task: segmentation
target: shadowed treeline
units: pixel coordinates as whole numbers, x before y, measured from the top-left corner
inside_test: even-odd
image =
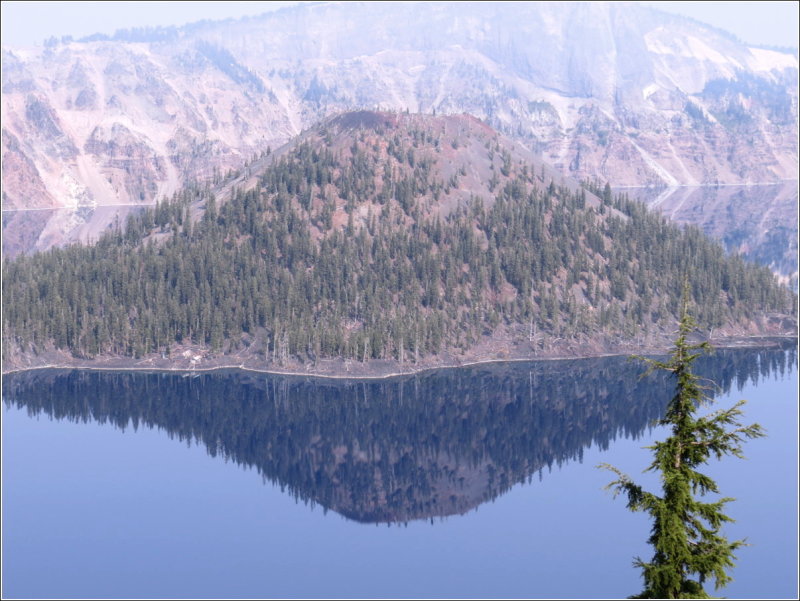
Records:
[[[641,364],[616,358],[485,365],[377,381],[326,380],[231,371],[192,375],[159,373],[50,370],[10,374],[3,379],[4,403],[25,408],[30,412],[73,421],[110,423],[120,428],[157,427],[180,439],[201,442],[212,456],[221,455],[239,464],[256,468],[262,476],[288,490],[296,498],[363,522],[400,522],[463,513],[550,468],[580,457],[592,443],[604,447],[620,436],[637,438],[659,416],[673,392],[672,382],[658,374],[641,380]],[[797,362],[795,347],[784,349],[750,349],[722,351],[698,361],[698,374],[715,381],[724,391],[778,371],[793,371]]]

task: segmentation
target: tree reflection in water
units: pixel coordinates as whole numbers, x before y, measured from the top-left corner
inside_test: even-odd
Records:
[[[508,488],[571,460],[581,460],[584,449],[594,444],[604,448],[619,436],[637,438],[659,417],[673,391],[672,384],[663,374],[641,379],[642,365],[615,358],[484,365],[377,381],[328,380],[227,371],[190,376],[171,373],[113,372],[54,370],[11,374],[4,379],[3,393],[6,404],[27,408],[29,413],[76,421],[110,423],[122,429],[144,425],[163,429],[172,437],[202,443],[211,456],[221,455],[238,464],[255,467],[262,476],[306,503],[317,504],[360,522],[401,522],[463,513],[504,493]],[[793,370],[798,362],[794,345],[781,349],[723,350],[698,362],[698,373],[715,381],[724,392],[777,371]]]

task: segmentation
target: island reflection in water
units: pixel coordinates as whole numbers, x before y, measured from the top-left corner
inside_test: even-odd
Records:
[[[194,374],[53,370],[12,374],[4,378],[3,395],[7,405],[26,408],[31,415],[45,414],[59,420],[108,422],[119,428],[146,426],[161,428],[179,439],[201,442],[212,456],[221,455],[238,464],[255,467],[262,476],[306,503],[317,504],[356,521],[391,523],[461,514],[562,463],[582,458],[583,450],[594,444],[606,448],[617,436],[636,438],[659,418],[675,388],[663,373],[641,379],[642,364],[617,358],[484,365],[377,381],[311,379],[234,371]],[[793,342],[780,349],[721,350],[698,361],[698,373],[714,381],[725,392],[759,377],[794,369],[798,359]]]

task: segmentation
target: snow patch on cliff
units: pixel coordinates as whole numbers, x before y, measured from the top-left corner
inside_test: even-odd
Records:
[[[642,93],[643,99],[646,100],[653,94],[659,90],[660,86],[655,83],[651,83],[643,88]]]
[[[789,69],[798,69],[798,61],[795,56],[775,51],[758,48],[749,48],[751,56],[748,60],[748,67],[753,70],[758,71],[765,71]]]
[[[699,39],[693,36],[687,36],[686,42],[689,52],[688,56],[701,60],[708,61],[721,65],[727,66],[732,65],[738,69],[743,69],[742,64],[731,57],[727,57],[718,52]]]

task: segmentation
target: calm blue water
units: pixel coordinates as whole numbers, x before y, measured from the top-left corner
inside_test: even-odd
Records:
[[[638,593],[642,581],[630,562],[636,554],[649,559],[647,518],[630,512],[602,488],[612,477],[594,466],[607,461],[637,477],[651,457],[642,447],[663,433],[647,427],[664,406],[670,391],[663,380],[638,380],[639,366],[617,359],[503,365],[447,371],[383,382],[337,382],[226,373],[189,378],[162,374],[117,374],[61,371],[8,375],[3,386],[3,597],[453,597],[616,598]],[[795,598],[797,593],[797,372],[795,351],[718,352],[702,369],[728,391],[718,397],[720,407],[747,397],[746,420],[762,423],[770,437],[746,443],[746,461],[729,458],[709,469],[725,495],[738,497],[727,509],[738,521],[724,532],[731,538],[746,536],[752,545],[740,551],[733,584],[718,593],[727,597]]]

